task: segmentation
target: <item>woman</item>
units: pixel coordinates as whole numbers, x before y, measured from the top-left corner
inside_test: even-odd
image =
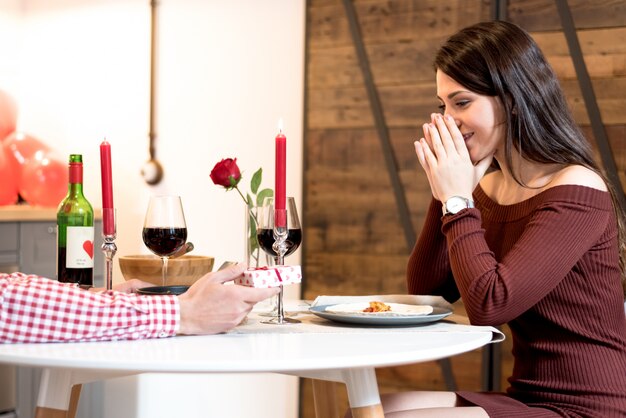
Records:
[[[387,396],[383,403],[388,417],[626,417],[626,322],[623,302],[624,213],[610,187],[593,160],[588,144],[573,120],[555,75],[531,36],[512,23],[490,22],[467,27],[449,39],[440,49],[435,60],[437,91],[443,113],[431,115],[431,121],[423,126],[424,137],[415,143],[416,156],[427,175],[433,197],[421,235],[409,259],[407,277],[410,294],[439,294],[452,302],[462,297],[471,322],[476,325],[509,325],[513,338],[514,367],[507,393],[435,392],[410,393]],[[485,175],[490,165],[496,169]]]

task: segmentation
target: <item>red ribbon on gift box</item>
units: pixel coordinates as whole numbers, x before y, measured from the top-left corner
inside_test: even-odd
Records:
[[[272,270],[275,271],[277,277],[279,282],[282,283],[283,281],[279,271],[278,268],[274,267],[269,267],[265,266],[263,267],[256,268],[253,270],[264,270],[268,271]]]

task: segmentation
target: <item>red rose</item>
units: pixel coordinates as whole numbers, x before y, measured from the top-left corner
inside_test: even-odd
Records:
[[[231,188],[237,185],[241,178],[240,170],[236,163],[236,159],[228,158],[221,161],[215,165],[210,174],[210,177],[215,185],[220,185],[226,188]]]

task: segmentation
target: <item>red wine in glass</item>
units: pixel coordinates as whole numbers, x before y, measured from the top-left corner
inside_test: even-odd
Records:
[[[273,249],[273,245],[275,241],[273,229],[257,229],[257,238],[260,246],[268,255],[275,257],[278,255]],[[298,228],[296,229],[289,229],[287,238],[285,242],[287,250],[284,256],[288,256],[294,252],[300,246],[302,239],[302,230]]]
[[[161,257],[168,257],[175,253],[185,244],[187,237],[187,228],[173,227],[144,227],[142,235],[144,243],[153,253]]]
[[[144,243],[152,252],[160,257],[162,261],[162,285],[165,286],[167,282],[167,271],[168,257],[172,255],[185,244],[187,237],[187,229],[183,211],[181,198],[178,196],[152,196],[150,200],[143,227],[142,235]]]

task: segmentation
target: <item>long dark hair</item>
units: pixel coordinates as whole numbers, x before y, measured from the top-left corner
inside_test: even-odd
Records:
[[[570,111],[556,75],[538,46],[529,34],[517,25],[502,21],[479,23],[461,30],[447,40],[437,53],[434,64],[435,68],[441,71],[471,91],[479,94],[498,97],[503,104],[507,128],[504,149],[505,159],[513,177],[520,185],[525,186],[512,164],[512,154],[515,149],[524,159],[540,163],[552,163],[568,165],[582,165],[599,174],[604,180],[611,195],[618,224],[620,265],[622,274],[622,284],[626,283],[626,217],[617,197],[618,192],[607,179],[595,161],[589,144],[576,123]]]

